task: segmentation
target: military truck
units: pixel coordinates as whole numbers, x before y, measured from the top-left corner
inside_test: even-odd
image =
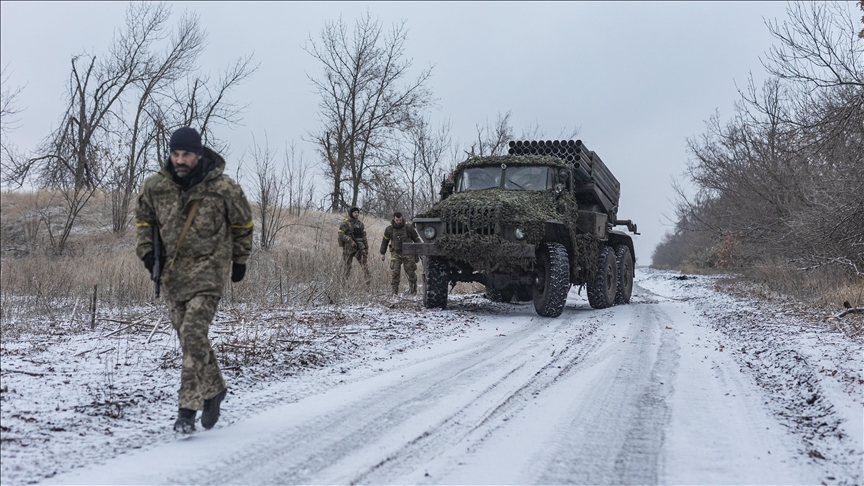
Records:
[[[620,184],[596,153],[587,149],[580,139],[550,141],[510,141],[508,155],[472,157],[459,164],[442,186],[442,201],[412,220],[423,242],[403,244],[403,254],[424,256],[424,305],[429,308],[446,308],[449,291],[458,282],[479,282],[486,286],[486,296],[497,301],[533,301],[536,312],[541,316],[556,317],[561,314],[571,285],[586,286],[590,306],[598,309],[629,303],[632,293],[635,256],[632,237],[614,227],[623,226],[638,235],[635,223],[617,218]]]

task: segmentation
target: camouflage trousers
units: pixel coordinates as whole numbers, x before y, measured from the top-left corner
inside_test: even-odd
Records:
[[[345,263],[345,277],[347,278],[350,274],[352,266],[353,260],[357,260],[364,272],[364,274],[367,284],[371,283],[371,274],[368,265],[368,250],[364,243],[358,243],[358,246],[350,250],[346,247],[343,251],[343,260]]]
[[[417,264],[417,257],[413,255],[403,255],[399,252],[395,252],[391,250],[391,258],[390,262],[391,276],[391,286],[394,294],[398,294],[401,275],[401,267],[403,267],[408,277],[409,287],[409,292],[413,294],[417,292],[417,278],[416,274]]]
[[[182,362],[179,396],[179,407],[194,410],[202,410],[204,400],[211,398],[225,389],[226,385],[208,337],[209,327],[215,315],[220,298],[215,296],[196,296],[188,301],[168,301],[168,305],[171,322],[179,337],[183,357]]]

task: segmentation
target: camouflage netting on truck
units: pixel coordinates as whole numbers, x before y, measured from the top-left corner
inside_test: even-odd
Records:
[[[533,155],[529,156],[515,155],[502,155],[498,156],[471,157],[459,164],[454,171],[456,173],[460,172],[466,168],[484,166],[493,166],[503,164],[510,166],[525,166],[530,165],[534,166],[539,165],[567,168],[573,167],[559,158],[547,155]]]
[[[446,254],[455,255],[478,271],[493,271],[503,265],[512,265],[527,268],[533,265],[533,259],[521,259],[511,262],[502,261],[500,252],[515,249],[516,245],[494,234],[497,223],[521,229],[525,234],[524,243],[535,244],[541,242],[544,236],[546,222],[552,220],[561,221],[569,229],[574,242],[577,238],[575,231],[577,202],[570,193],[557,193],[553,190],[539,191],[517,191],[497,189],[456,193],[419,217],[441,218],[445,225],[445,232],[435,241]]]
[[[586,234],[581,234],[573,236],[571,230],[571,237],[574,238],[574,249],[577,256],[571,263],[572,273],[578,276],[583,284],[591,282],[595,279],[600,253],[601,243],[594,235]]]
[[[509,262],[502,258],[501,254],[517,249],[516,245],[496,235],[485,235],[473,234],[469,236],[463,235],[454,235],[444,234],[436,242],[447,255],[458,255],[460,260],[466,262],[475,270],[486,272],[493,272],[505,266],[515,266],[525,270],[529,269],[534,263],[534,259],[520,258]]]

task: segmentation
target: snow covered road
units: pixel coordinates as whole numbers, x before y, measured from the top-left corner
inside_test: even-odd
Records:
[[[822,386],[823,409],[839,430],[823,435],[789,426],[788,405],[769,391],[777,381],[764,381],[741,360],[746,350],[732,333],[719,331],[705,310],[723,308],[715,293],[671,280],[670,274],[639,272],[632,305],[595,311],[573,289],[562,317],[552,320],[535,316],[532,305],[504,305],[504,313],[481,315],[460,334],[392,355],[373,374],[354,368],[343,375],[344,381],[323,391],[197,434],[189,439],[160,443],[48,479],[49,484],[371,484],[744,484],[852,484],[861,482],[862,432],[861,383],[851,387]]]

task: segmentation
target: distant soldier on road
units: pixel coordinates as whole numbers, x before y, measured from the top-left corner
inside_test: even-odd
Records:
[[[339,245],[343,248],[343,259],[345,263],[345,273],[346,279],[350,274],[353,260],[356,259],[363,269],[367,285],[371,284],[371,275],[368,266],[368,245],[364,223],[359,219],[360,209],[356,207],[352,207],[348,212],[348,216],[339,227],[338,234]]]
[[[402,244],[406,242],[419,242],[420,238],[412,224],[405,221],[401,212],[394,212],[392,222],[385,230],[380,248],[381,260],[384,261],[388,243],[391,251],[390,267],[391,271],[391,286],[394,294],[398,294],[401,275],[401,267],[403,266],[409,282],[409,293],[416,294],[417,290],[417,281],[416,272],[418,257],[414,255],[402,255]]]
[[[160,273],[172,324],[178,335],[182,351],[178,417],[174,425],[175,432],[187,434],[195,430],[195,418],[198,410],[202,410],[201,425],[206,429],[212,428],[219,418],[221,401],[226,397],[227,388],[208,337],[209,327],[217,309],[229,271],[233,282],[239,282],[245,275],[247,258],[251,250],[253,226],[251,208],[240,186],[224,173],[226,160],[202,144],[200,135],[194,128],[182,127],[173,132],[169,143],[170,157],[161,170],[144,181],[138,200],[136,215],[137,239],[136,252],[152,275],[157,261],[152,227],[158,226],[166,258],[159,258],[159,265],[166,266]]]

